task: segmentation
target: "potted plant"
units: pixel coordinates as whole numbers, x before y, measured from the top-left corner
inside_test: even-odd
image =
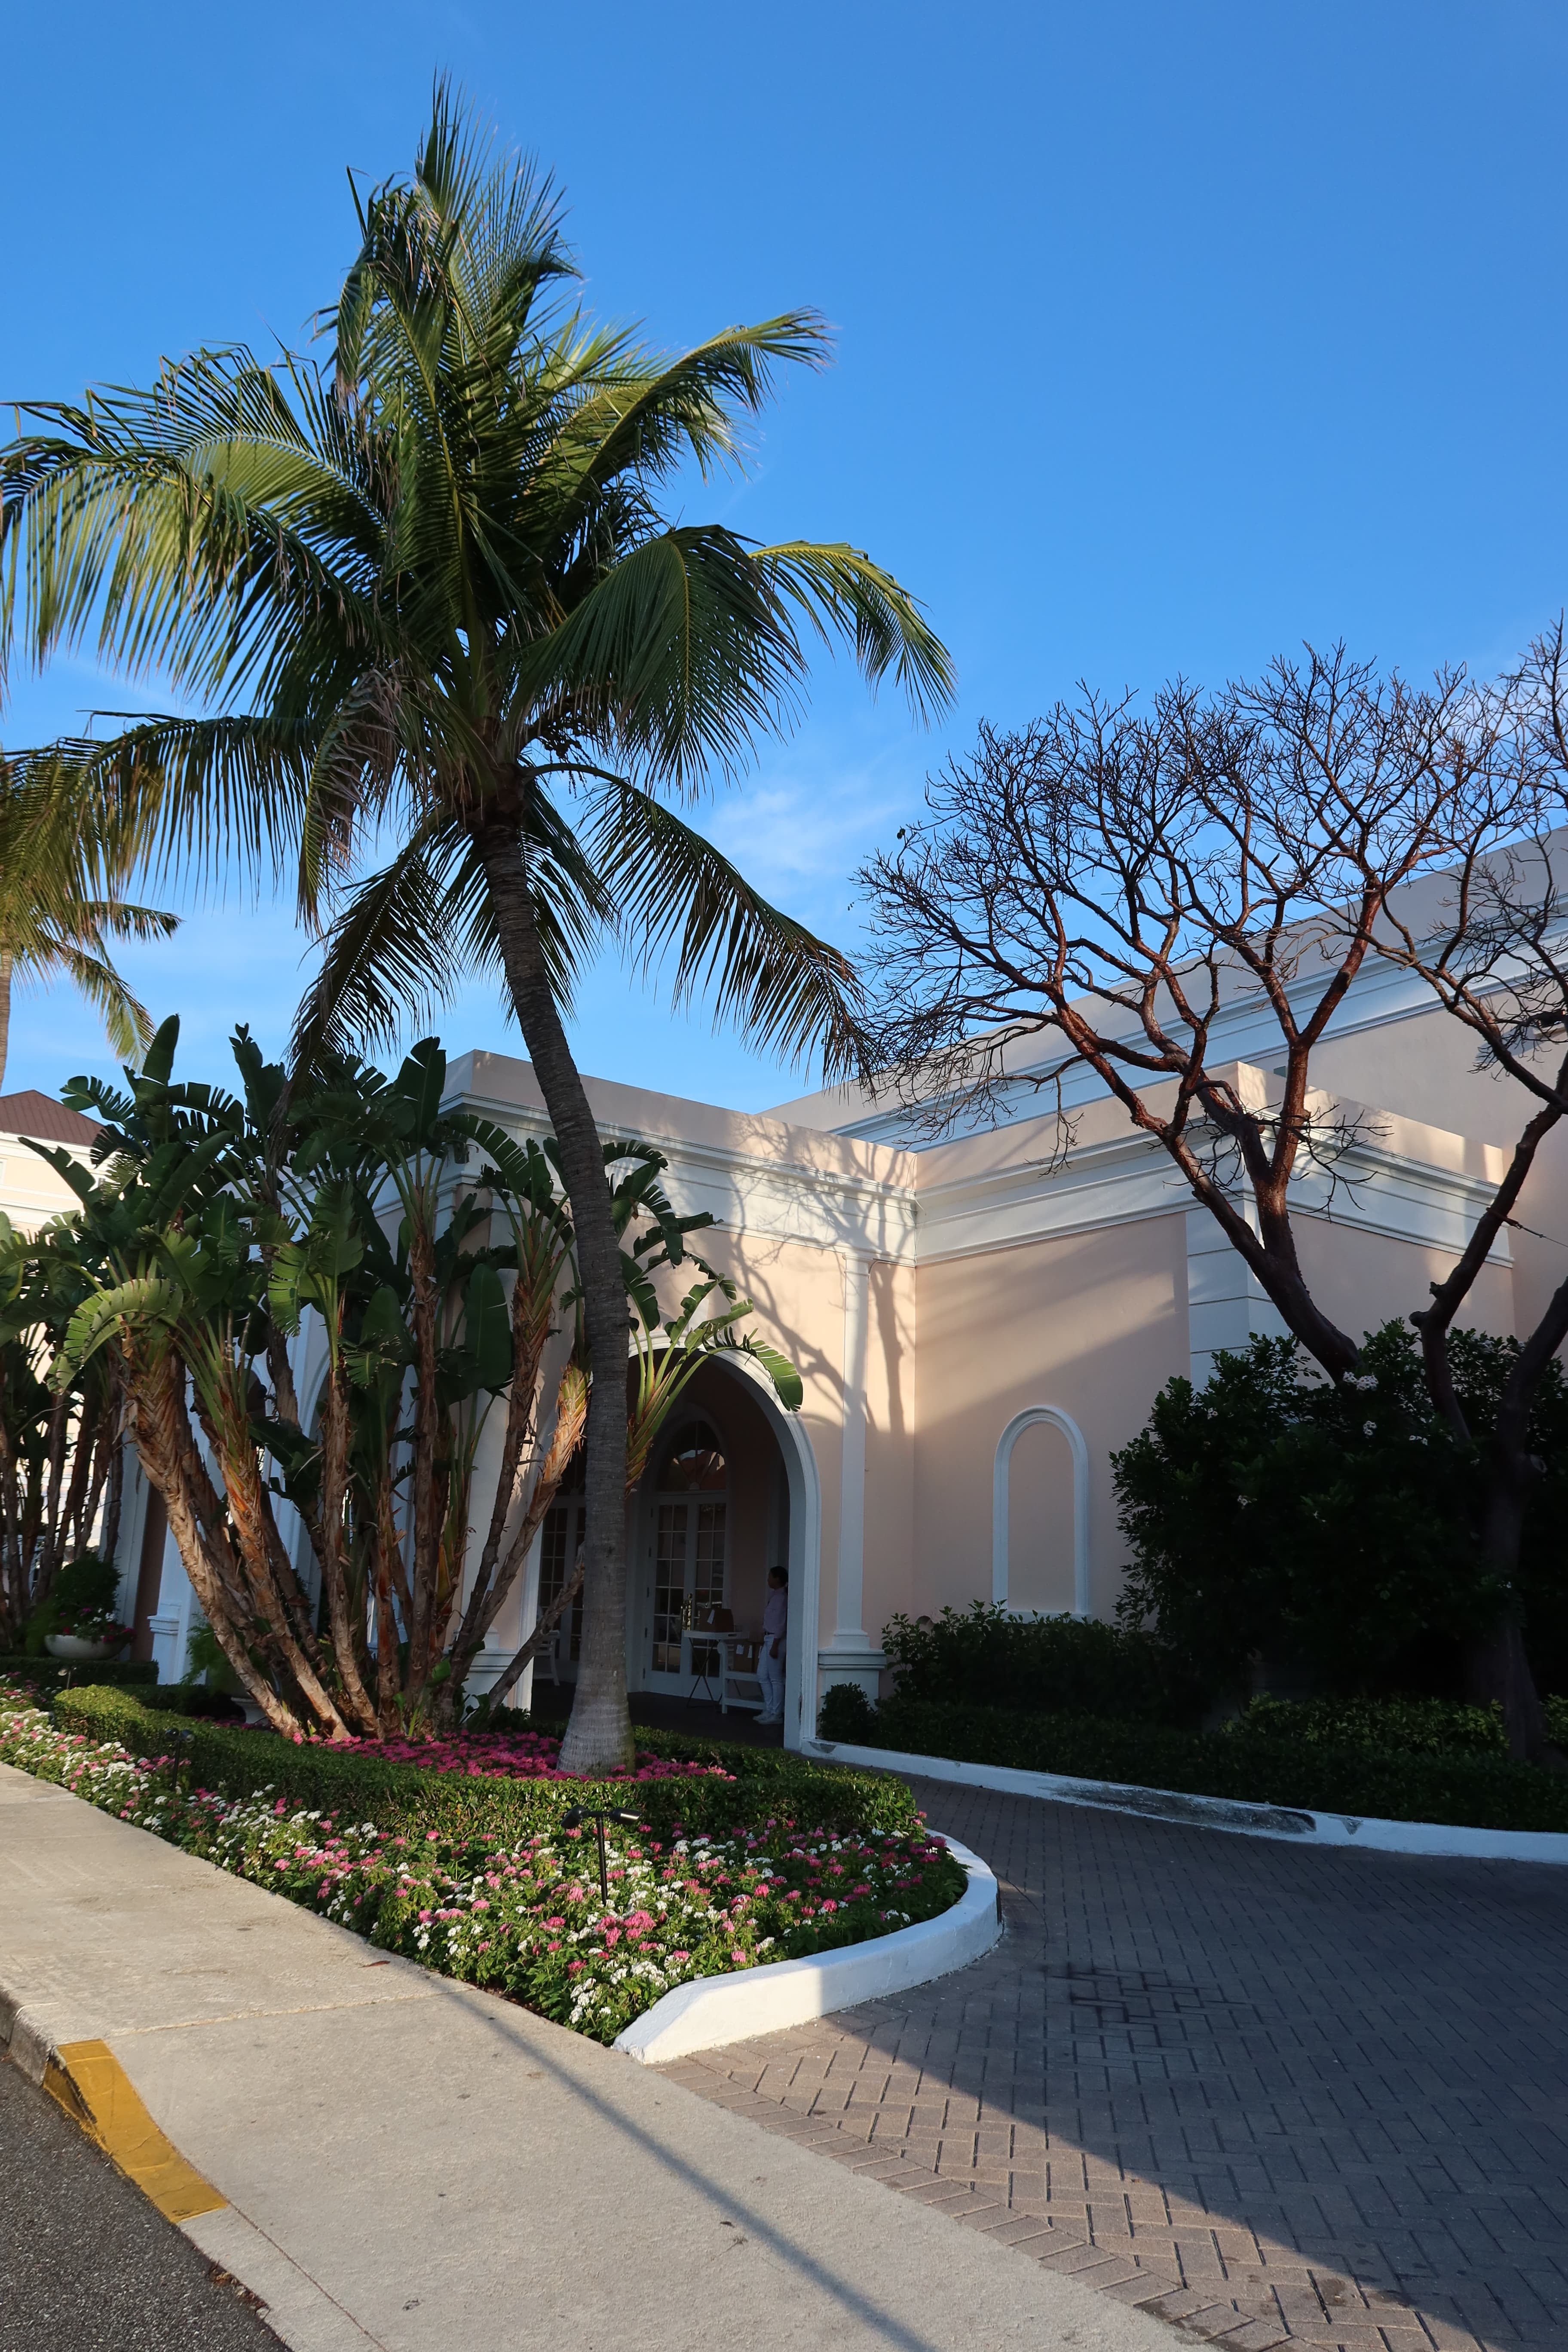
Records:
[[[80,1610],[57,1616],[54,1629],[46,1635],[46,1649],[51,1656],[67,1663],[98,1663],[115,1656],[131,1638],[132,1629],[116,1622],[110,1610]]]
[[[45,1601],[34,1613],[26,1628],[26,1646],[34,1655],[47,1654],[73,1663],[98,1662],[116,1654],[131,1637],[131,1629],[117,1622],[115,1609],[119,1580],[113,1565],[96,1553],[86,1552],[66,1564],[59,1571]]]

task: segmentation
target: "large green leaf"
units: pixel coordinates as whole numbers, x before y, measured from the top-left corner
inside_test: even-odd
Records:
[[[494,1266],[482,1260],[475,1265],[465,1293],[463,1339],[465,1349],[472,1358],[479,1388],[499,1393],[511,1379],[512,1346],[510,1310],[500,1278]]]

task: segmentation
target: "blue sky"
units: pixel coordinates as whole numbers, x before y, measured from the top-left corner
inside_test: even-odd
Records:
[[[146,380],[163,353],[229,340],[299,341],[353,249],[345,166],[376,177],[408,165],[438,66],[563,182],[591,305],[671,346],[802,301],[820,306],[838,333],[834,371],[792,383],[759,434],[751,480],[689,499],[752,535],[848,538],[892,567],[926,603],[960,669],[957,709],[931,733],[826,662],[803,724],[708,811],[719,842],[784,907],[849,947],[860,933],[852,872],[917,807],[925,772],[979,720],[1021,720],[1086,678],[1106,688],[1244,672],[1310,638],[1411,667],[1505,661],[1568,597],[1568,480],[1558,450],[1567,341],[1562,266],[1568,13],[1535,0],[1310,0],[1310,5],[878,5],[524,7],[276,5],[265,17],[184,6],[43,8],[11,0],[8,43],[7,262],[0,295],[0,398],[76,397],[89,382]],[[152,1009],[183,1014],[188,1075],[222,1076],[236,1020],[279,1046],[309,962],[287,906],[192,905],[177,941],[125,959]],[[808,1085],[605,963],[583,991],[576,1046],[591,1071],[752,1108]],[[109,1061],[90,1014],[58,990],[18,1000],[5,1087],[45,1087]],[[158,692],[69,664],[16,685],[0,732],[16,745],[79,726],[86,711],[155,704]],[[443,1019],[448,1047],[515,1045],[499,1003],[475,990]]]

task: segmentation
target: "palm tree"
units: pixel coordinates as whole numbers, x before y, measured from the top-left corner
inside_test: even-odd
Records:
[[[676,999],[702,988],[753,1037],[839,1075],[857,1062],[857,987],[844,958],[763,900],[675,808],[795,714],[812,643],[847,639],[868,680],[892,674],[919,712],[942,704],[952,687],[947,655],[898,581],[847,544],[755,544],[721,525],[670,521],[658,497],[681,467],[730,467],[782,364],[822,365],[826,330],[807,310],[723,332],[673,360],[589,320],[563,296],[573,274],[555,191],[515,155],[492,163],[440,83],[412,179],[386,182],[359,205],[362,246],[329,318],[330,366],[286,353],[267,368],[243,350],[205,352],[166,370],[158,387],[29,410],[44,427],[0,453],[8,633],[20,608],[34,658],[93,632],[104,656],[160,668],[213,715],[146,720],[89,757],[135,808],[157,809],[167,841],[208,845],[225,832],[251,857],[296,858],[302,914],[327,932],[321,982],[301,1013],[295,1050],[378,1040],[476,967],[502,976],[553,1126],[577,1236],[590,1360],[604,1372],[588,1408],[584,1662],[563,1758],[576,1769],[610,1766],[631,1753],[624,1665],[626,1308],[604,1153],[564,1027],[574,974],[606,930],[650,958],[672,950]]]
[[[7,1059],[13,985],[16,978],[68,979],[100,1013],[110,1048],[122,1062],[138,1057],[153,1035],[149,1016],[110,961],[111,941],[169,936],[178,926],[175,916],[126,901],[120,894],[135,861],[135,841],[94,780],[65,763],[37,760],[18,767],[0,755],[0,1085]]]

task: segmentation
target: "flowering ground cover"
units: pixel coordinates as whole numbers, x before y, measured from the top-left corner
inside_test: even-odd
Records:
[[[922,1832],[811,1830],[776,1811],[722,1836],[655,1835],[649,1828],[613,1832],[607,1901],[601,1899],[594,1832],[556,1826],[512,1844],[293,1809],[263,1787],[238,1800],[191,1785],[191,1771],[175,1755],[137,1756],[127,1747],[65,1730],[26,1693],[0,1685],[0,1759],[367,1937],[374,1946],[496,1991],[606,2043],[675,1984],[857,1943],[941,1914],[963,1893],[964,1874],[940,1840]]]
[[[426,1739],[398,1738],[377,1741],[374,1750],[381,1760],[438,1772],[462,1774],[468,1777],[565,1780],[574,1777],[558,1767],[560,1738],[528,1728]],[[726,1778],[722,1766],[700,1761],[665,1759],[648,1751],[638,1751],[634,1768],[629,1772],[603,1774],[602,1779],[643,1782],[673,1778]]]

